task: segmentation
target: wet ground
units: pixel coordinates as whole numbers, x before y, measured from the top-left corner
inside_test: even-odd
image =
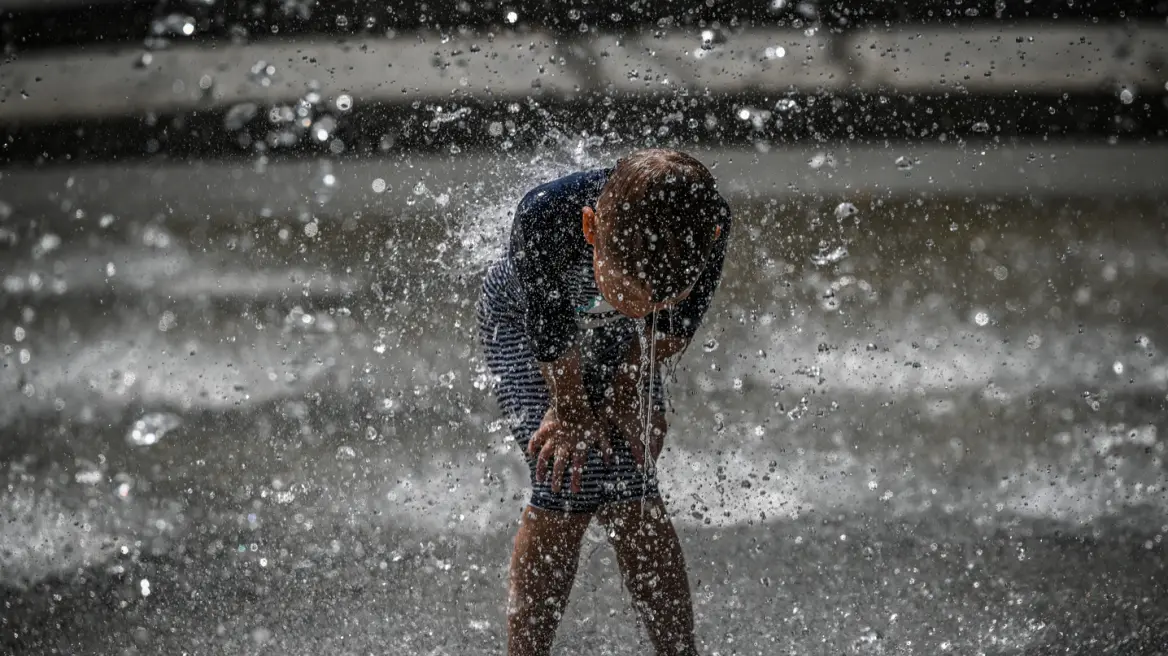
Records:
[[[4,221],[0,336],[2,355],[0,534],[0,647],[15,654],[500,653],[508,544],[525,493],[524,469],[496,412],[471,335],[477,278],[506,228],[506,207],[448,207],[427,196],[418,205],[333,222],[274,216],[244,222],[175,216],[100,216],[35,224],[15,215]],[[676,375],[670,446],[662,461],[664,484],[689,557],[702,651],[709,654],[1168,654],[1168,467],[1164,463],[1168,374],[1168,229],[1164,198],[1116,200],[850,196],[740,203],[732,258],[711,316]],[[648,654],[616,574],[611,551],[596,532],[561,632],[560,653]]]

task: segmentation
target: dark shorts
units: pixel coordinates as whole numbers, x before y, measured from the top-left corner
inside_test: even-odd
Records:
[[[607,465],[596,450],[590,451],[582,475],[582,490],[578,493],[571,493],[570,471],[565,471],[560,493],[553,492],[550,483],[535,483],[536,459],[526,455],[527,444],[540,425],[549,406],[549,392],[517,314],[494,310],[492,306],[498,290],[492,289],[493,277],[489,271],[482,295],[477,307],[479,335],[487,367],[495,380],[495,394],[502,410],[513,428],[513,435],[527,462],[532,484],[531,505],[538,508],[566,512],[593,513],[604,504],[659,497],[656,471],[645,472],[636,464],[627,441],[614,431],[610,436],[614,452]],[[618,366],[636,337],[636,324],[630,320],[582,331],[579,339],[585,387],[593,407],[598,408]],[[659,377],[652,382],[657,403],[664,403],[664,391]]]

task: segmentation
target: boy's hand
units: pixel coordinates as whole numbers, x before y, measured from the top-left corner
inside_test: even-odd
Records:
[[[622,384],[618,382],[614,387],[614,397],[605,409],[606,420],[628,441],[636,463],[642,468],[646,468],[646,450],[651,460],[651,464],[655,464],[662,450],[667,429],[666,418],[661,408],[655,403],[646,428],[645,400],[635,384]]]
[[[527,451],[529,455],[537,458],[536,482],[546,482],[548,474],[548,460],[552,461],[551,484],[553,492],[558,493],[562,486],[565,468],[571,463],[571,492],[575,494],[581,491],[582,473],[589,449],[598,448],[605,462],[609,462],[612,450],[606,427],[589,409],[571,413],[571,417],[561,417],[554,405],[547,412],[541,424],[529,442]]]

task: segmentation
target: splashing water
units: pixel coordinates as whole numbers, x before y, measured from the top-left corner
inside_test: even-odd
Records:
[[[127,441],[134,446],[149,446],[157,443],[168,433],[181,425],[181,420],[177,416],[170,413],[161,412],[147,414],[135,422],[134,426],[127,436]]]
[[[640,365],[638,373],[638,390],[644,389],[644,424],[640,438],[643,456],[642,474],[647,478],[655,471],[655,464],[651,448],[652,438],[652,418],[654,410],[654,371],[656,363],[655,349],[657,333],[656,329],[657,313],[652,313],[650,321],[643,318],[636,320],[640,350]],[[644,513],[646,497],[643,488],[641,500],[641,512]],[[644,381],[647,375],[649,381]]]
[[[498,257],[505,247],[514,210],[522,196],[534,186],[576,171],[595,168],[602,165],[602,159],[595,150],[616,140],[598,135],[571,135],[557,127],[547,112],[541,112],[544,119],[549,126],[540,146],[529,160],[514,160],[508,170],[515,173],[500,173],[495,182],[483,182],[476,185],[473,191],[474,202],[465,203],[465,214],[451,235],[458,250],[457,259],[452,272],[467,275],[479,273]]]

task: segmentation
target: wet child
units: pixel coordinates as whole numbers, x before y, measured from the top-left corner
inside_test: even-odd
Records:
[[[719,284],[731,218],[710,171],[691,155],[655,148],[632,153],[609,168],[574,173],[532,189],[518,205],[507,254],[488,269],[478,307],[479,331],[488,367],[497,380],[496,395],[504,413],[513,421],[515,439],[527,457],[533,492],[521,518],[511,560],[508,601],[508,652],[513,656],[548,655],[574,580],[583,536],[593,517],[601,523],[613,546],[625,585],[658,654],[696,654],[689,584],[680,544],[659,492],[655,466],[666,432],[661,366],[680,355],[694,335]]]

